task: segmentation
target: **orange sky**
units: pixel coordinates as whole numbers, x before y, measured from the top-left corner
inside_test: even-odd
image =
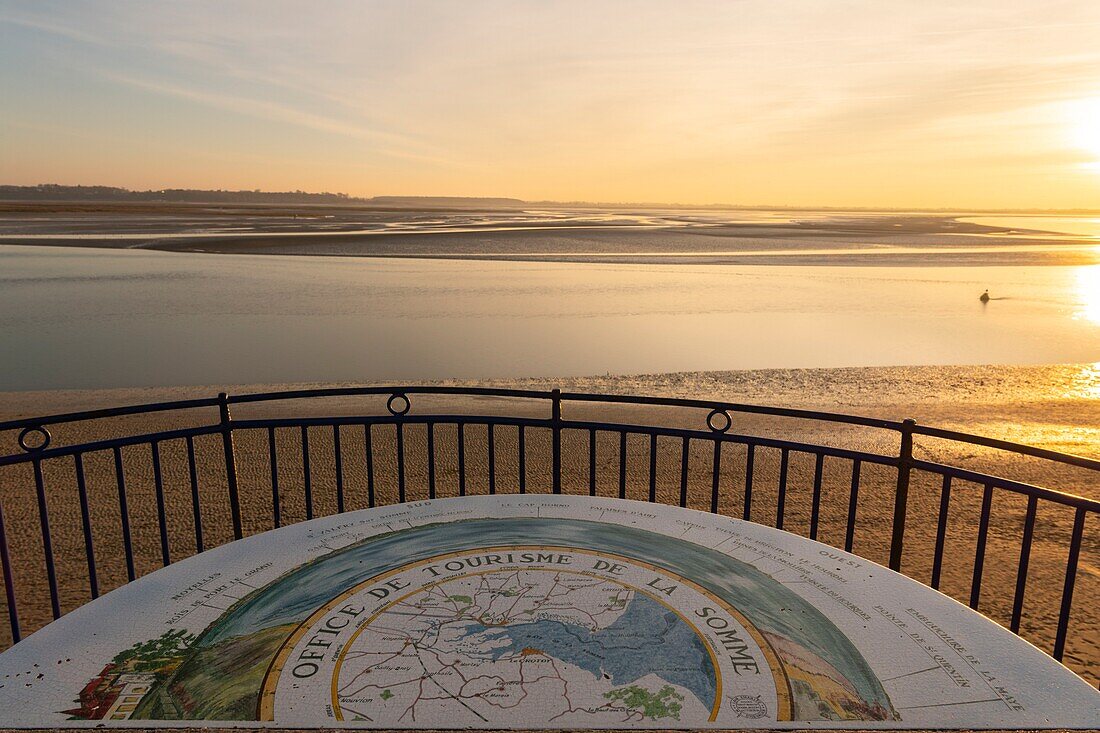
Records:
[[[528,199],[849,206],[1100,208],[1100,2],[747,2],[164,3],[6,2],[0,9],[0,183],[76,183],[148,188],[174,187],[332,190],[354,194],[513,196]]]

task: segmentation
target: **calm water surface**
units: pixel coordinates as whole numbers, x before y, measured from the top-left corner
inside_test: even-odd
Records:
[[[555,376],[753,368],[881,365],[1100,362],[1100,266],[884,267],[583,264],[194,254],[147,251],[0,246],[0,390],[319,381]],[[995,299],[983,307],[977,296],[987,287]]]
[[[1028,215],[1026,216],[999,216],[962,218],[961,221],[984,225],[1030,231],[1053,232],[1069,236],[1100,239],[1100,217],[1045,215]]]

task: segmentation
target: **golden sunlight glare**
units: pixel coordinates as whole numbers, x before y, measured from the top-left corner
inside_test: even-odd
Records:
[[[1100,362],[1082,365],[1077,373],[1072,377],[1070,390],[1067,396],[1100,399]]]
[[[1087,267],[1082,267],[1077,272],[1078,298],[1080,305],[1078,316],[1096,324],[1100,324],[1100,264]]]
[[[1076,101],[1070,104],[1068,113],[1069,123],[1069,137],[1074,146],[1089,153],[1094,159],[1081,164],[1085,167],[1100,173],[1100,96]]]

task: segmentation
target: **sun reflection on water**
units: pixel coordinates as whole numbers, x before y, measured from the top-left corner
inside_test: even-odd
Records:
[[[1100,265],[1079,268],[1077,272],[1077,293],[1080,306],[1077,316],[1096,324],[1100,325]]]
[[[1100,362],[1083,365],[1078,372],[1071,376],[1068,393],[1069,397],[1092,399],[1100,399]]]

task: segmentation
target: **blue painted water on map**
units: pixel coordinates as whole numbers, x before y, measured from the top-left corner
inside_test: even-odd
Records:
[[[583,548],[640,560],[692,580],[746,615],[762,632],[784,638],[820,657],[840,673],[866,703],[889,709],[889,699],[881,684],[852,642],[819,609],[757,568],[732,557],[686,541],[630,527],[583,520],[521,517],[513,518],[479,519],[431,524],[372,537],[306,563],[240,601],[201,634],[195,646],[202,648],[280,625],[301,623],[317,608],[367,578],[422,560],[448,553],[494,546],[550,545]]]
[[[636,593],[620,617],[607,627],[595,630],[553,619],[547,619],[498,627],[487,627],[477,623],[468,625],[463,636],[484,635],[489,641],[506,640],[511,644],[491,647],[494,662],[503,656],[517,654],[526,648],[534,648],[551,657],[576,666],[598,677],[607,675],[613,685],[628,684],[651,674],[688,690],[708,709],[713,706],[716,693],[715,671],[708,651],[694,630],[677,615],[647,596]]]

